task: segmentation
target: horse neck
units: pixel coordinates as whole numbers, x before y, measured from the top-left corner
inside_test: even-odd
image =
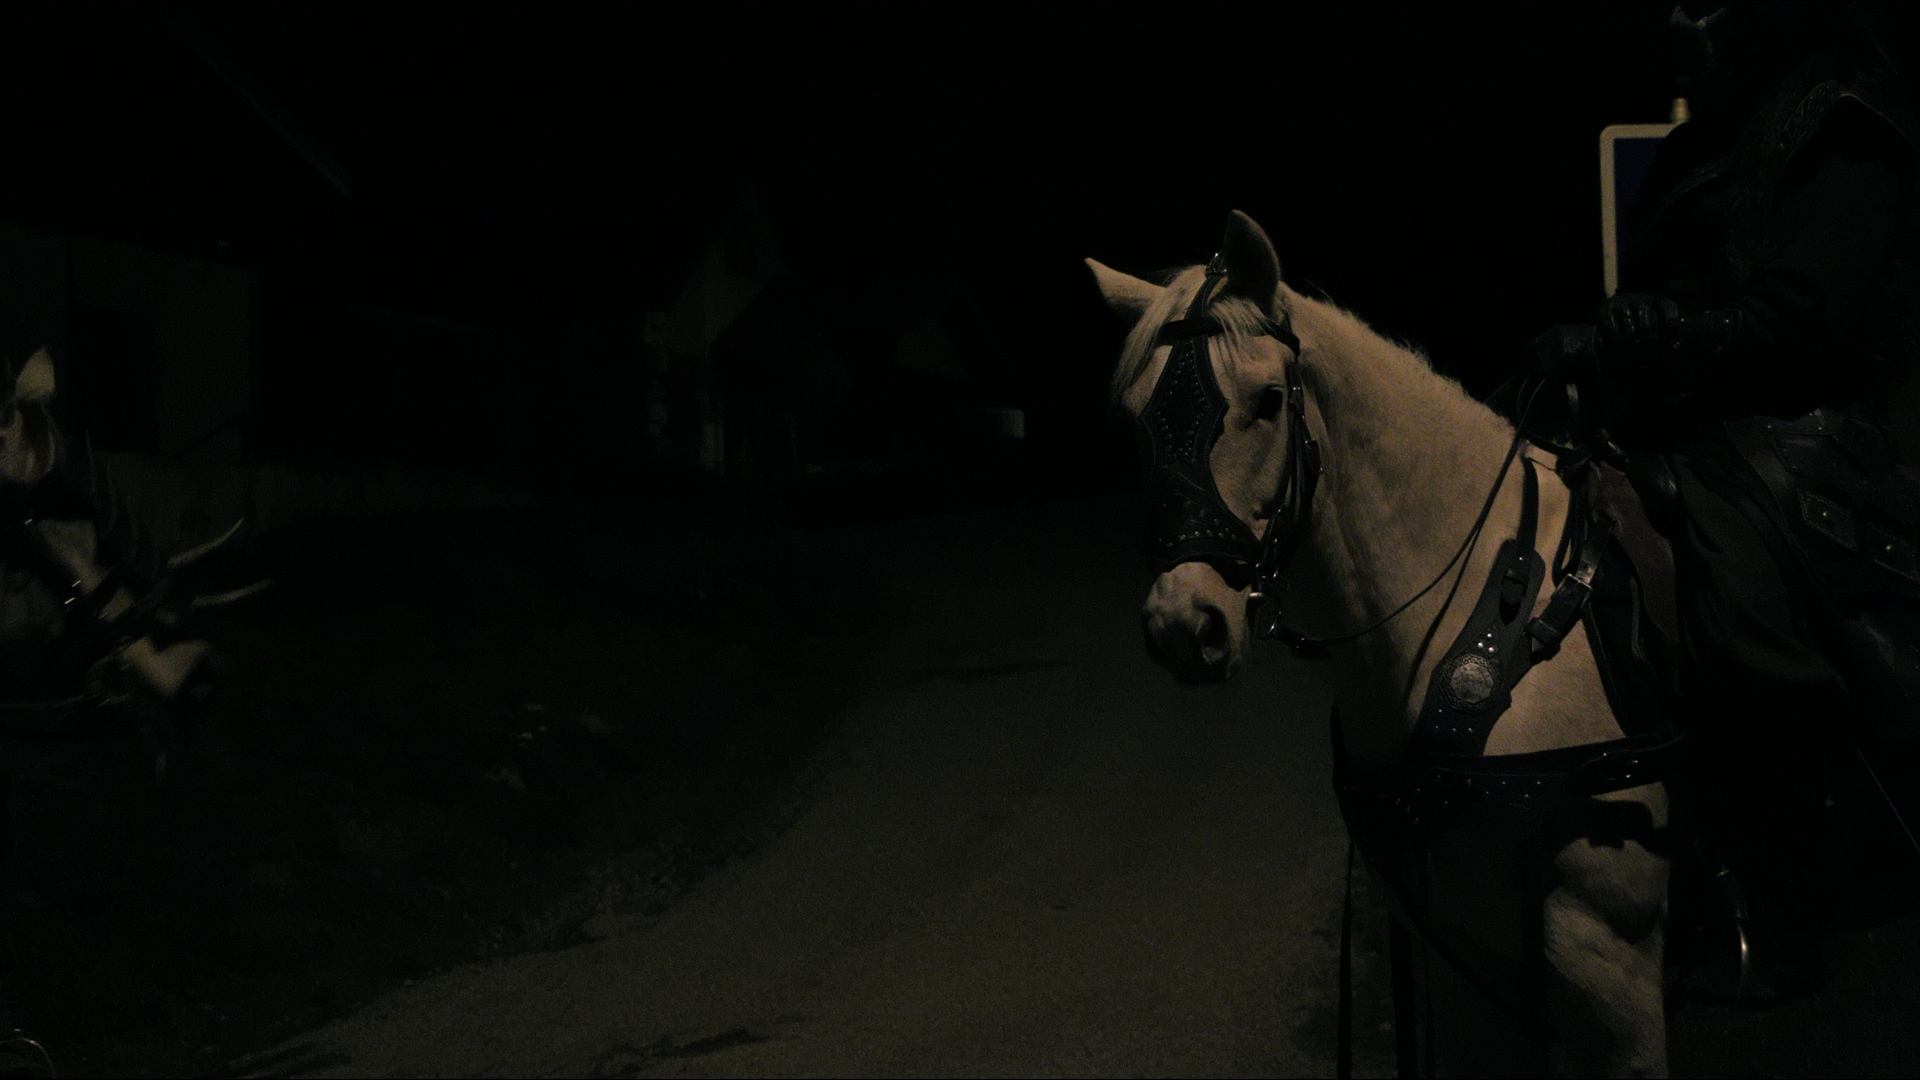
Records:
[[[1325,470],[1296,572],[1293,622],[1308,634],[1335,634],[1372,624],[1424,587],[1451,557],[1472,526],[1512,438],[1511,426],[1410,350],[1384,339],[1351,314],[1331,305],[1295,295],[1289,297],[1303,349],[1302,372],[1309,403],[1309,421],[1321,441]],[[1407,722],[1403,702],[1380,697],[1389,690],[1401,698],[1429,630],[1448,600],[1445,582],[1390,623],[1352,647],[1335,650],[1334,678],[1345,710],[1353,698],[1378,697],[1372,710],[1383,723]],[[1489,558],[1503,532],[1491,519],[1486,534],[1496,542],[1476,545],[1476,566]],[[1497,516],[1518,493],[1516,484],[1504,487]]]

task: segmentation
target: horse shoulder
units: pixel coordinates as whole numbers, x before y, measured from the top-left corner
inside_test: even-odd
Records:
[[[1489,755],[1532,752],[1604,742],[1624,737],[1625,731],[1612,712],[1584,623],[1576,623],[1556,654],[1545,663],[1536,663],[1512,690],[1512,704],[1490,733],[1485,751]],[[1544,609],[1550,590],[1543,589],[1536,615]]]

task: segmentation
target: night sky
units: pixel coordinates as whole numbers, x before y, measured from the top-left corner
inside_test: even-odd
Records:
[[[856,307],[901,281],[960,278],[991,311],[1009,370],[979,373],[993,395],[1029,408],[1034,443],[1083,449],[1105,438],[1104,376],[1118,341],[1078,261],[1088,254],[1137,273],[1205,260],[1231,207],[1247,210],[1272,233],[1291,282],[1327,294],[1390,333],[1418,343],[1477,392],[1496,384],[1542,325],[1586,312],[1600,295],[1596,132],[1608,123],[1663,121],[1673,91],[1659,60],[1667,4],[1550,5],[666,6],[9,5],[0,15],[0,136],[9,152],[0,217],[241,263],[260,270],[266,322],[319,296],[496,328],[516,342],[481,360],[384,359],[382,376],[405,393],[465,396],[478,426],[507,417],[527,364],[608,364],[608,354],[541,347],[585,326],[601,341],[631,341],[643,310],[670,300],[734,184],[749,178],[764,195],[795,271]],[[328,388],[352,361],[277,346],[269,324],[255,360],[258,406],[282,433],[362,407]],[[202,54],[254,85],[341,170],[346,196],[264,124]],[[374,427],[413,423],[398,407],[365,418]]]

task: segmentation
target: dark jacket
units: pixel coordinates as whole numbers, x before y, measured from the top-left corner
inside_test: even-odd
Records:
[[[1629,210],[1620,291],[1670,297],[1686,314],[1687,332],[1657,362],[1627,366],[1638,386],[1623,396],[1651,402],[1638,420],[1644,428],[1673,430],[1745,415],[1800,416],[1820,406],[1857,408],[1909,378],[1920,355],[1920,213],[1916,213],[1916,142],[1900,88],[1893,78],[1833,51],[1807,58],[1747,103],[1683,124],[1666,139],[1637,201]]]

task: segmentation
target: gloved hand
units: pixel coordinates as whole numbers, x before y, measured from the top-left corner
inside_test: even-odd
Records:
[[[1550,379],[1562,382],[1578,382],[1594,371],[1596,356],[1596,327],[1588,324],[1563,324],[1551,327],[1534,339],[1531,347],[1534,360],[1540,371]]]
[[[1596,326],[1600,351],[1610,359],[1614,356],[1644,358],[1659,349],[1679,349],[1685,325],[1679,305],[1667,297],[1640,293],[1620,293],[1610,298],[1601,305],[1596,317]]]

